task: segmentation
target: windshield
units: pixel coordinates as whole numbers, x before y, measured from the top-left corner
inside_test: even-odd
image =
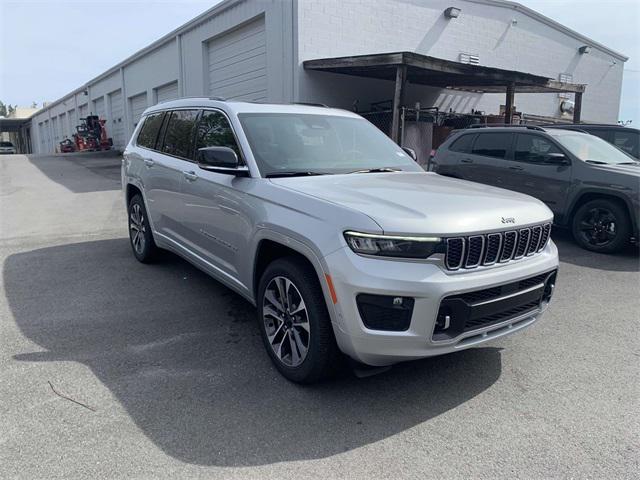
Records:
[[[13,144],[10,142],[2,141],[1,143],[0,141],[0,146],[3,147],[13,147]]]
[[[590,162],[612,164],[631,163],[635,163],[634,159],[616,147],[605,141],[593,135],[578,133],[573,133],[569,134],[560,134],[554,136],[559,143],[581,160]]]
[[[423,171],[420,167],[398,146],[365,119],[327,115],[288,113],[247,113],[238,115],[258,166],[263,176],[273,176],[285,173],[294,173],[333,174],[375,169],[389,169],[411,171]]]

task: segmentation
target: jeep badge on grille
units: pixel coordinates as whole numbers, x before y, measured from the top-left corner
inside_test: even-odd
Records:
[[[514,224],[516,223],[514,217],[501,217],[501,222],[504,224]]]

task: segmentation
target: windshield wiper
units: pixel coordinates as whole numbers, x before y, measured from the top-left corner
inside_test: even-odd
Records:
[[[283,171],[281,172],[277,172],[271,173],[266,175],[266,178],[293,177],[302,176],[314,176],[325,175],[326,173],[317,172],[309,171]]]
[[[627,162],[617,163],[617,165],[640,165],[640,162],[636,161],[630,161],[632,162]]]
[[[597,164],[604,165],[608,165],[608,162],[606,162],[595,160],[585,160],[586,163]]]
[[[388,167],[380,167],[382,168],[363,169],[350,172],[348,173],[377,173],[394,172],[403,171],[400,169]]]

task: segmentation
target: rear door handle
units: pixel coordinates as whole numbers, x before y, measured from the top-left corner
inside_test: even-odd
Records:
[[[192,182],[198,179],[199,178],[197,174],[193,171],[183,171],[182,173],[187,180]]]
[[[509,166],[509,169],[512,170],[520,171],[524,170],[523,167],[519,166]]]
[[[463,163],[473,163],[473,160],[468,158],[464,158],[460,161]]]
[[[150,167],[154,166],[155,162],[151,159],[146,158],[142,161],[144,161],[145,166]]]

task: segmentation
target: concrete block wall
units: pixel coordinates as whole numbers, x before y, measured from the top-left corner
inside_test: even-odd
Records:
[[[319,89],[320,78],[316,72],[305,72],[300,64],[305,60],[332,57],[408,51],[459,62],[460,53],[478,54],[481,65],[525,72],[556,79],[563,73],[572,74],[574,83],[588,84],[583,100],[583,120],[615,122],[618,115],[624,58],[594,44],[590,54],[580,55],[577,50],[588,40],[569,33],[506,2],[483,0],[298,0],[298,71],[297,92],[300,100],[328,101],[326,93],[337,89],[358,92],[365,101],[377,101],[392,97],[392,85],[385,89],[379,85],[370,91],[363,91],[355,86],[358,80],[343,76],[324,77],[331,85]],[[451,105],[464,112],[475,108],[498,114],[500,104],[504,104],[504,95],[480,95],[448,91],[438,92],[413,86],[410,100],[420,99],[425,106],[431,102],[440,107]],[[557,94],[516,94],[515,103],[519,110],[535,115],[558,116],[560,100]],[[452,6],[461,9],[460,17],[453,19],[444,18],[444,10]],[[390,92],[383,98],[378,98],[380,88]],[[345,98],[341,103],[348,104],[354,100]]]

